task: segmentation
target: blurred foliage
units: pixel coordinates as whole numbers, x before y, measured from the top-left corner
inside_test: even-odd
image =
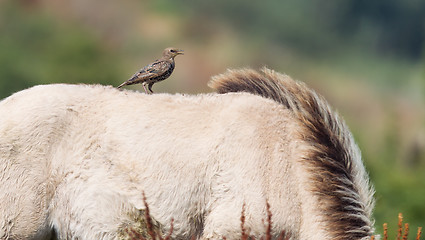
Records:
[[[203,16],[214,21],[224,21],[232,26],[238,31],[247,33],[250,37],[261,36],[271,41],[288,44],[309,55],[318,54],[329,56],[329,52],[340,51],[347,46],[361,44],[363,48],[374,51],[380,54],[417,60],[423,56],[423,46],[425,42],[425,2],[420,0],[378,0],[374,1],[360,0],[332,0],[324,1],[302,0],[291,0],[283,2],[278,0],[256,1],[233,0],[199,1],[186,0],[187,11]],[[175,9],[181,9],[181,2],[158,1],[157,5],[162,8]]]
[[[61,21],[41,12],[24,8],[16,2],[8,2],[0,7],[0,99],[14,92],[37,84],[58,83],[110,83],[117,77],[117,60],[111,61],[112,55],[102,49],[102,45],[88,31],[81,27]]]
[[[223,0],[210,1],[174,0],[141,1],[137,0],[116,1],[96,0],[87,1],[23,0],[0,0],[0,99],[16,91],[38,84],[57,83],[86,83],[119,84],[140,67],[152,61],[167,46],[182,47],[185,51],[185,56],[178,59],[173,81],[165,81],[154,88],[165,87],[166,91],[201,91],[210,75],[220,73],[229,67],[256,66],[267,65],[307,82],[324,95],[341,113],[347,121],[360,145],[372,182],[375,186],[377,202],[375,214],[378,231],[382,232],[382,223],[389,222],[389,229],[396,229],[398,212],[403,212],[406,222],[410,222],[412,230],[418,225],[425,226],[425,36],[425,0],[335,0],[321,1],[309,0],[267,1]]]

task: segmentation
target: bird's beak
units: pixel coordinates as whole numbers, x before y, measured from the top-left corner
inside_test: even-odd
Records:
[[[179,55],[184,55],[184,51],[182,50],[177,50],[176,54]]]

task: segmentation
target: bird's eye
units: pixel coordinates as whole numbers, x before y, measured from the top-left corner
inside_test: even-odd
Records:
[[[177,52],[174,50],[169,50],[172,52]]]

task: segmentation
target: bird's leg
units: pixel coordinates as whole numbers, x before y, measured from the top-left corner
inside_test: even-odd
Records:
[[[149,83],[148,88],[150,92],[150,93],[154,93],[151,88],[152,88],[152,87],[154,83]]]
[[[149,94],[145,86],[146,84],[146,82],[143,82],[142,85],[144,89],[146,94]]]

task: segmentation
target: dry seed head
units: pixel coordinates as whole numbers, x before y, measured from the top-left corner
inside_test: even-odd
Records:
[[[383,226],[384,234],[383,232],[384,236],[383,240],[388,240],[388,227],[387,223],[384,223]]]
[[[399,213],[398,218],[398,227],[397,240],[401,240],[402,232],[403,228],[402,230],[402,226],[403,218],[402,213]]]
[[[421,235],[422,231],[422,227],[418,227],[417,235],[416,240],[420,240]]]
[[[405,223],[404,228],[404,233],[402,238],[403,240],[407,240],[408,235],[409,231],[409,224],[407,223]]]

